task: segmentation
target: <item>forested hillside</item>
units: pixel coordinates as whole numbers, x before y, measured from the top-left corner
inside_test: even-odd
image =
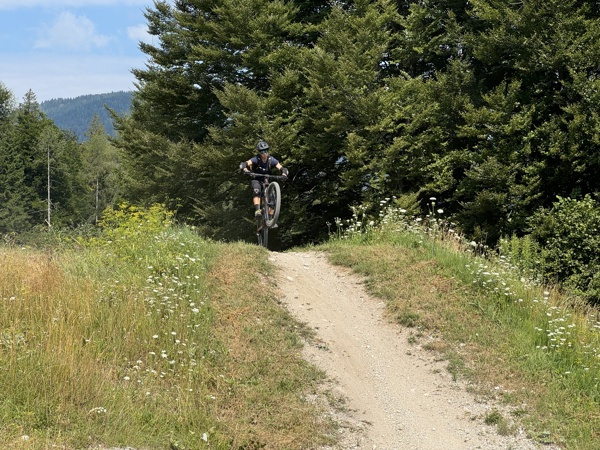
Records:
[[[88,128],[93,116],[97,114],[108,134],[114,137],[114,130],[111,117],[107,109],[107,107],[114,111],[120,115],[128,114],[131,107],[132,92],[119,91],[110,93],[80,96],[73,98],[63,98],[44,101],[40,103],[40,109],[61,129],[73,131],[81,143],[85,138],[85,132]]]

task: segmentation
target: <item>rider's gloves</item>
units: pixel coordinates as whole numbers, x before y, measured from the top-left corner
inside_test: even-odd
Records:
[[[286,178],[288,177],[289,173],[288,169],[284,167],[282,167],[281,171],[283,176]]]
[[[247,162],[245,161],[243,162],[241,162],[239,166],[240,170],[245,171],[247,171]]]

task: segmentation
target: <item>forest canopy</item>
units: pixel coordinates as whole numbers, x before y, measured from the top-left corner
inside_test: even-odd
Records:
[[[120,119],[117,145],[125,152],[130,178],[138,180],[127,191],[131,198],[164,202],[178,211],[179,217],[197,223],[208,235],[231,240],[247,235],[250,200],[246,181],[237,172],[238,163],[254,155],[257,140],[267,139],[274,155],[290,169],[291,179],[284,187],[284,209],[280,237],[287,246],[322,239],[336,218],[349,218],[355,205],[377,205],[380,199],[396,197],[400,203],[416,199],[422,207],[433,195],[444,212],[472,237],[492,243],[503,235],[526,232],[529,217],[541,207],[549,208],[558,196],[578,198],[598,192],[600,162],[599,105],[600,7],[577,0],[531,0],[513,3],[493,0],[380,1],[194,1],[156,2],[145,14],[156,45],[140,44],[150,61],[146,68],[133,70],[139,82],[130,117]]]

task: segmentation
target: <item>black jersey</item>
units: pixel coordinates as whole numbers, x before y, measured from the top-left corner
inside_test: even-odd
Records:
[[[258,155],[250,159],[252,166],[252,171],[257,174],[264,175],[270,174],[272,168],[279,165],[279,161],[272,156],[268,157],[266,162],[263,162],[262,158]]]

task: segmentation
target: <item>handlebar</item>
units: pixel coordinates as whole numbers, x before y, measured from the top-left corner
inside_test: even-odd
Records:
[[[264,178],[274,180],[287,180],[288,176],[279,175],[259,174],[251,172],[242,172],[246,175],[251,177],[252,178]]]

